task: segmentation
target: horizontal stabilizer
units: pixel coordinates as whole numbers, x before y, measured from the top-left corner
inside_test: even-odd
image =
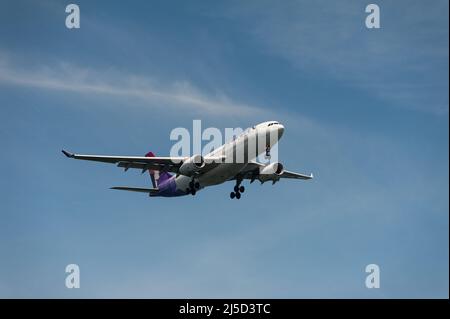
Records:
[[[124,187],[118,186],[120,187],[111,187],[111,189],[118,190],[131,191],[135,192],[139,192],[151,194],[158,192],[160,190],[157,188],[144,188],[128,187]]]

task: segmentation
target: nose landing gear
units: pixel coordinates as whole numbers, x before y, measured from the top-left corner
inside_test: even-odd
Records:
[[[270,151],[270,145],[268,145],[266,146],[265,157],[266,159],[270,159],[271,158]]]

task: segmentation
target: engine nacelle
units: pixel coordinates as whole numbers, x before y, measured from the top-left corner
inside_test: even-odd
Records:
[[[273,174],[279,176],[283,173],[284,169],[282,164],[280,163],[272,163],[268,165],[261,169],[260,174],[261,175],[271,175]]]
[[[205,166],[205,161],[202,155],[197,154],[184,161],[182,165],[181,165],[179,169],[179,173],[182,175],[188,176],[192,176],[193,175]]]
[[[280,176],[283,174],[284,170],[283,165],[280,163],[271,163],[260,170],[259,179],[262,182],[271,180],[274,181],[278,181]]]

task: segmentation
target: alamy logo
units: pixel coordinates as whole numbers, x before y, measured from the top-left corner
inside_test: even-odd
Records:
[[[70,4],[66,6],[65,12],[70,14],[66,17],[65,24],[68,29],[70,29],[76,28],[76,29],[80,28],[80,10],[78,5],[74,4]]]
[[[225,132],[224,137],[218,128],[210,127],[202,130],[201,120],[193,120],[192,134],[187,128],[181,127],[174,128],[170,134],[170,140],[175,142],[170,151],[170,157],[189,157],[195,155],[205,155],[209,154],[213,158],[212,162],[221,163],[244,163],[250,160],[256,159],[262,163],[274,163],[278,161],[278,141],[283,131],[282,126],[276,122],[269,122],[263,123],[258,126],[245,129],[239,128],[225,128]],[[229,143],[226,148],[222,147],[224,143]],[[203,146],[203,142],[208,142],[204,145]]]
[[[379,29],[380,27],[380,9],[378,5],[376,4],[370,4],[366,6],[365,12],[370,14],[366,17],[365,23],[366,27],[366,28],[371,29],[376,28],[374,29]]]
[[[70,289],[75,288],[80,288],[80,269],[78,265],[76,264],[70,264],[66,266],[65,273],[69,273],[66,278],[65,283],[66,287]]]
[[[368,289],[376,288],[380,288],[380,269],[378,265],[374,264],[368,264],[365,269],[366,273],[370,273],[369,274],[366,278],[365,284]]]

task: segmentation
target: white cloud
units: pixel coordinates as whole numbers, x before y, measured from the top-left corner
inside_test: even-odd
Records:
[[[140,104],[151,109],[164,107],[183,112],[191,112],[206,115],[230,116],[238,113],[244,116],[256,113],[266,112],[263,108],[252,106],[242,103],[235,102],[226,95],[221,93],[209,94],[202,91],[186,81],[177,81],[167,84],[161,84],[151,77],[141,77],[130,74],[125,75],[113,70],[97,70],[90,68],[85,68],[61,62],[51,66],[43,66],[25,69],[13,64],[4,54],[0,56],[0,83],[11,85],[21,86],[52,91],[64,91],[87,95],[94,95],[109,98],[124,98],[133,102],[128,105]]]

